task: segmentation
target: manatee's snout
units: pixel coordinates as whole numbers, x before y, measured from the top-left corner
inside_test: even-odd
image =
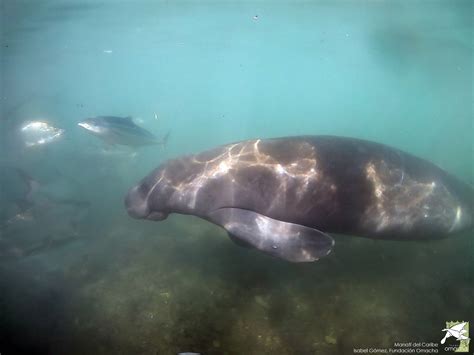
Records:
[[[132,217],[138,219],[146,219],[158,221],[166,219],[168,214],[163,212],[157,211],[151,211],[148,203],[148,199],[146,195],[143,195],[139,185],[138,185],[131,188],[128,192],[125,198],[125,204],[128,214]]]
[[[128,192],[125,198],[125,205],[128,213],[131,217],[139,219],[143,219],[147,217],[150,213],[148,205],[145,196],[142,196],[139,186],[133,186]]]

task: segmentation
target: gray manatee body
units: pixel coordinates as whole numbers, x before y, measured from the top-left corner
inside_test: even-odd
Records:
[[[170,213],[195,215],[225,228],[232,240],[242,245],[250,246],[277,257],[296,262],[314,261],[330,252],[335,242],[328,233],[346,234],[378,239],[415,240],[441,238],[473,227],[473,189],[430,162],[381,144],[357,139],[332,136],[302,136],[259,140],[249,140],[218,147],[201,153],[168,161],[153,171],[128,192],[125,202],[128,213],[135,218],[162,220]]]

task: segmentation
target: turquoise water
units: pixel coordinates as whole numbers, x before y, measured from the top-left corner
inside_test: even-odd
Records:
[[[329,258],[310,264],[291,264],[235,246],[220,228],[190,216],[172,216],[162,223],[130,220],[122,204],[126,190],[164,160],[237,140],[309,134],[329,134],[362,138],[385,143],[431,161],[466,182],[473,184],[473,5],[471,1],[322,1],[307,2],[253,1],[232,2],[162,1],[5,1],[1,2],[1,139],[2,195],[17,196],[23,187],[13,171],[19,167],[38,182],[42,204],[22,219],[13,219],[13,198],[3,198],[0,249],[0,353],[96,354],[172,354],[189,351],[211,354],[352,354],[355,348],[393,347],[394,342],[440,342],[446,321],[474,320],[473,256],[472,231],[439,242],[401,243],[336,236],[336,248]],[[82,119],[100,115],[133,116],[135,121],[159,137],[171,132],[167,147],[109,147],[77,126]],[[26,148],[18,130],[28,120],[45,120],[66,131],[61,139],[45,146]],[[52,203],[60,199],[88,202],[87,206]]]

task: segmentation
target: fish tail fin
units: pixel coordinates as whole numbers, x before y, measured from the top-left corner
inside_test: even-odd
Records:
[[[164,136],[160,142],[160,145],[163,149],[166,148],[166,147],[170,134],[171,131],[168,131]]]
[[[41,184],[27,173],[27,172],[20,168],[15,168],[15,169],[22,180],[27,187],[27,190],[23,199],[23,200],[27,201],[31,200],[31,199],[34,194],[38,189],[40,185]]]

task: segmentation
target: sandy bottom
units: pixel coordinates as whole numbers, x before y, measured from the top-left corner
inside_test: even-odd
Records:
[[[403,243],[337,236],[335,249],[330,256],[312,264],[290,264],[238,246],[230,241],[223,230],[193,217],[172,216],[166,222],[156,223],[125,220],[114,221],[113,228],[65,246],[24,258],[3,262],[0,266],[0,353],[101,354],[175,354],[188,351],[210,354],[352,354],[354,348],[390,348],[397,342],[440,342],[445,321],[474,319],[474,252],[471,233],[443,241]]]

